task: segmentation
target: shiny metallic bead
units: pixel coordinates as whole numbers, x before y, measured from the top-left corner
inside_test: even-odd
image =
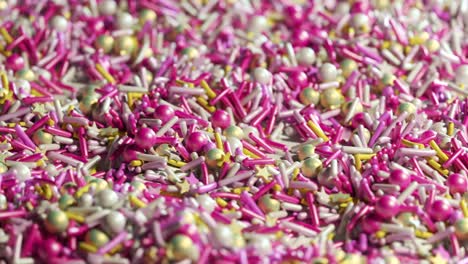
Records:
[[[45,220],[45,226],[48,231],[52,233],[58,233],[62,232],[66,230],[69,224],[69,221],[67,215],[63,211],[56,209],[54,210],[49,211]]]
[[[307,87],[300,92],[299,98],[302,104],[309,105],[311,104],[316,105],[319,103],[320,97],[320,92],[310,87]]]
[[[303,175],[307,177],[316,177],[321,170],[323,165],[320,159],[315,157],[310,157],[312,158],[305,159],[303,162],[303,164],[301,170]]]
[[[298,150],[298,157],[301,161],[313,156],[315,153],[315,146],[311,144],[303,144],[305,145],[301,145]]]
[[[274,212],[280,210],[280,202],[274,198],[273,199],[271,194],[266,194],[259,199],[259,203],[258,205],[261,210],[265,213]]]

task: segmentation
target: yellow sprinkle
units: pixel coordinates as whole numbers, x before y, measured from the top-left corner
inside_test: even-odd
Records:
[[[1,29],[0,27],[0,33],[7,43],[9,44],[14,41],[13,40],[13,39],[6,29],[2,27]]]
[[[122,249],[122,245],[120,244],[116,246],[109,251],[109,254],[106,254],[104,255],[112,255],[116,253]]]
[[[362,162],[359,156],[357,155],[359,154],[356,154],[354,155],[355,159],[355,166],[357,170],[361,170],[362,164]]]
[[[202,80],[200,83],[201,87],[203,88],[210,99],[212,99],[216,97],[216,93],[212,90],[206,82],[207,81]]]
[[[448,157],[439,147],[434,140],[431,140],[430,142],[430,146],[436,151],[437,155],[441,160],[442,162],[446,162],[449,158]]]
[[[248,150],[244,148],[243,151],[244,154],[252,158],[258,158],[258,156]]]
[[[5,89],[9,89],[9,81],[5,72],[1,72],[0,75],[1,80],[3,88]]]
[[[330,141],[329,140],[329,139],[318,125],[317,125],[311,120],[310,119],[307,123],[308,125],[316,135],[324,140],[324,142]]]
[[[282,188],[279,184],[275,184],[273,187],[273,190],[276,191],[281,191],[282,189]]]
[[[82,250],[92,253],[96,253],[98,249],[97,248],[97,247],[89,243],[84,242],[80,242],[79,244],[79,248]]]
[[[293,170],[293,180],[295,180],[295,179],[299,173],[301,171],[299,170],[301,169],[297,168]]]
[[[88,192],[90,188],[91,184],[88,184],[84,186],[79,189],[75,192],[75,196],[76,198],[80,198],[83,194]]]
[[[211,113],[215,112],[216,111],[216,107],[209,105],[207,100],[204,98],[200,96],[198,96],[196,100],[200,105]]]
[[[377,154],[355,154],[355,157],[356,155],[359,159],[364,160],[368,160],[375,156]]]
[[[376,237],[380,239],[380,238],[384,238],[386,236],[386,232],[382,230],[380,230],[375,233]]]
[[[34,208],[34,207],[31,202],[27,202],[25,206],[28,211],[32,211]]]
[[[417,143],[404,139],[403,138],[401,142],[405,145],[411,147],[416,146],[420,149],[424,149],[425,146],[423,144]]]
[[[415,230],[415,233],[416,237],[420,238],[427,239],[433,236],[433,234],[429,232],[425,231],[417,230]]]
[[[130,162],[130,165],[134,167],[138,167],[142,165],[144,163],[140,160],[134,160]]]
[[[231,72],[232,68],[230,65],[226,65],[225,67],[225,71],[226,73]]]
[[[221,137],[222,136],[218,133],[216,132],[214,133],[216,145],[218,149],[222,150],[223,149],[223,145]]]
[[[170,160],[167,161],[168,164],[176,167],[180,167],[179,168],[185,165],[187,163],[180,161],[178,161],[170,159]]]
[[[43,196],[44,196],[45,199],[50,200],[52,197],[52,190],[49,184],[45,184],[42,188],[44,192]]]
[[[447,133],[448,136],[452,136],[454,132],[454,124],[453,122],[449,122],[448,124]]]
[[[447,169],[443,169],[441,165],[433,159],[428,159],[428,164],[440,173],[445,175],[447,176],[449,172]]]
[[[462,212],[465,218],[468,218],[468,208],[465,200],[463,200],[465,199],[461,200],[460,205]]]
[[[85,218],[81,215],[71,212],[65,212],[65,213],[69,219],[75,220],[76,221],[80,223],[83,223],[85,220]]]
[[[142,201],[142,200],[137,197],[133,195],[131,195],[130,194],[129,199],[132,204],[133,205],[139,208],[143,208],[146,207],[146,203]]]
[[[228,204],[226,201],[218,197],[215,199],[218,205],[222,207],[226,207]]]
[[[96,70],[100,73],[102,77],[108,81],[109,83],[114,84],[116,82],[115,80],[110,74],[101,64],[97,63],[96,66]]]
[[[241,192],[245,190],[245,191],[249,191],[250,189],[250,187],[240,187],[233,189],[233,190],[232,192],[236,194],[240,194]]]

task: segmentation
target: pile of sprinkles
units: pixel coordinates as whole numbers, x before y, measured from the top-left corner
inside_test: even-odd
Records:
[[[129,263],[429,263],[468,263],[468,87],[468,1],[464,0],[293,0],[275,1],[253,0],[86,0],[0,0],[0,263],[124,264]]]

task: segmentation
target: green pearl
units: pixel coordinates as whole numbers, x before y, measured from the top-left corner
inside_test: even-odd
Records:
[[[141,192],[145,190],[146,189],[146,185],[141,181],[137,180],[133,180],[131,183],[131,185],[134,189],[135,190],[139,192]]]
[[[139,16],[139,21],[140,25],[143,25],[148,21],[152,22],[156,20],[157,16],[157,15],[153,10],[149,9],[144,9],[140,11]]]
[[[357,69],[358,65],[357,64],[354,60],[348,59],[344,59],[340,64],[340,65],[342,72],[343,77],[347,78],[348,77],[350,76],[353,71]]]
[[[0,173],[4,173],[4,172],[8,171],[9,168],[8,167],[5,163],[1,162],[0,163]]]
[[[108,188],[109,186],[108,182],[106,180],[98,178],[95,178],[88,183],[90,184],[95,184],[95,188],[96,193],[103,190]]]
[[[53,140],[53,135],[43,131],[45,130],[39,129],[41,130],[37,130],[33,135],[32,139],[34,143],[38,145],[43,144],[52,144]]]
[[[312,157],[305,160],[304,161],[302,167],[302,174],[307,177],[315,177],[319,173],[322,168],[322,163],[320,159],[313,157]]]
[[[32,70],[28,69],[24,68],[26,69],[22,69],[16,72],[16,77],[19,79],[23,79],[28,81],[32,81],[36,79],[34,72]]]
[[[335,109],[340,107],[344,100],[344,96],[342,94],[340,90],[332,88],[328,89],[327,89],[321,93],[320,100],[322,107],[330,109]]]
[[[217,148],[213,148],[208,151],[205,156],[206,160],[206,163],[211,167],[216,167],[218,162],[222,160],[224,156],[224,152],[221,150]]]
[[[381,81],[384,86],[388,86],[393,85],[394,82],[396,78],[393,74],[386,73],[382,75]]]
[[[168,248],[170,252],[170,256],[173,260],[180,261],[188,258],[194,261],[198,259],[198,251],[194,243],[191,238],[185,235],[177,234],[179,235],[176,235],[170,240]]]
[[[309,105],[311,104],[316,105],[319,103],[320,97],[320,93],[314,89],[309,87],[307,87],[300,92],[299,98],[302,104]]]
[[[458,238],[463,240],[468,239],[468,218],[463,218],[458,220],[457,220],[454,226],[455,226],[455,233]]]
[[[62,232],[66,230],[69,224],[69,221],[67,216],[64,211],[59,210],[55,209],[57,210],[51,210],[47,215],[47,217],[45,221],[45,226],[48,231],[52,233],[58,233]]]
[[[114,51],[119,55],[133,55],[137,49],[138,45],[138,42],[136,38],[132,36],[123,36],[116,39],[116,42],[114,46]]]
[[[68,194],[65,194],[61,196],[58,202],[59,203],[59,207],[61,210],[65,210],[69,207],[73,205],[75,202],[75,201],[74,197]]]
[[[88,93],[84,95],[84,96],[80,101],[79,106],[80,110],[85,114],[89,114],[92,110],[93,106],[98,102],[99,95],[95,93]]]
[[[268,213],[278,211],[280,208],[280,202],[277,200],[272,198],[272,195],[268,194],[263,196],[262,196],[259,201],[259,207],[264,213]]]
[[[226,137],[234,137],[240,139],[244,138],[244,134],[243,130],[239,127],[235,125],[231,125],[225,129],[224,133]]]
[[[404,102],[399,105],[397,112],[397,114],[403,114],[401,113],[406,112],[410,115],[417,113],[416,112],[416,106],[413,104],[408,102]]]
[[[343,115],[348,115],[350,109],[353,103],[353,101],[349,101],[345,103],[344,103],[341,108]],[[356,104],[354,114],[360,113],[363,112],[363,108],[362,104],[358,101]]]
[[[199,57],[199,51],[197,49],[192,47],[187,47],[189,48],[186,48],[182,50],[182,54],[187,55],[187,56],[189,59],[193,59]]]
[[[298,150],[298,156],[299,160],[303,160],[308,158],[315,154],[315,146],[311,144],[307,144],[300,146]]]
[[[114,39],[112,36],[106,35],[101,35],[97,37],[95,41],[95,46],[98,50],[99,49],[103,50],[104,53],[108,53],[112,51],[114,44]]]
[[[109,239],[108,235],[100,230],[98,229],[92,229],[88,231],[85,237],[85,241],[99,248],[103,246],[108,243]]]

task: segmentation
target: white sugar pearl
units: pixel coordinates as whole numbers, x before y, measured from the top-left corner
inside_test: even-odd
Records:
[[[5,210],[7,207],[7,200],[5,195],[1,194],[0,195],[0,210]]]
[[[117,16],[117,27],[120,29],[126,29],[130,28],[133,24],[134,23],[134,19],[132,15],[128,13],[124,12],[123,13],[119,13]]]
[[[254,16],[250,21],[248,27],[248,31],[256,33],[259,33],[268,29],[268,20],[263,16]]]
[[[303,66],[308,66],[312,65],[315,61],[316,57],[315,52],[314,50],[310,48],[304,47],[297,52],[296,57],[299,64]]]
[[[92,206],[93,202],[93,198],[91,194],[87,193],[85,193],[79,198],[79,202],[78,202],[80,206],[84,207],[88,207]]]
[[[114,191],[109,189],[107,189],[100,191],[98,194],[98,201],[101,206],[105,208],[109,208],[116,204],[118,200],[118,196]]]
[[[342,15],[349,14],[351,8],[349,3],[345,2],[340,2],[339,4],[338,2],[336,9],[335,8],[335,13],[338,15]]]
[[[457,84],[461,84],[465,85],[465,88],[468,87],[468,64],[464,64],[466,65],[461,65],[456,71],[455,80]]]
[[[369,25],[369,19],[367,15],[360,13],[353,15],[352,23],[353,27],[358,28],[367,25]]]
[[[52,164],[48,164],[45,169],[45,170],[49,176],[50,176],[54,177],[58,175],[58,171],[56,167]]]
[[[29,168],[22,164],[18,163],[11,166],[9,171],[14,174],[15,174],[15,177],[21,182],[23,182],[31,178],[31,172]]]
[[[112,15],[116,12],[117,8],[117,5],[115,1],[113,0],[104,0],[106,1],[102,1],[99,5],[98,8],[101,14],[106,15]]]
[[[270,240],[267,237],[263,236],[259,236],[254,238],[254,245],[258,252],[263,255],[267,255],[267,254],[271,253],[271,249],[272,249]]]
[[[31,87],[29,82],[25,80],[20,79],[15,81],[15,85],[17,90],[20,95],[21,98],[25,97],[30,94],[31,90]]]
[[[411,21],[415,22],[419,20],[421,15],[421,11],[417,8],[413,8],[415,7],[411,8],[408,12],[407,19],[408,17],[409,21]]]
[[[254,77],[256,81],[262,84],[268,84],[270,81],[272,77],[272,75],[268,70],[259,67],[254,70]]]
[[[201,207],[209,213],[212,213],[214,210],[216,206],[216,203],[214,199],[213,199],[208,195],[201,195],[197,197],[197,199],[198,203],[202,206]]]
[[[324,63],[320,68],[319,73],[319,77],[322,82],[329,82],[336,81],[337,75],[337,70],[336,68],[333,64],[329,63]]]
[[[241,141],[237,138],[233,137],[228,137],[227,140],[232,151],[235,153],[235,152],[239,147],[242,151],[243,148],[241,147],[243,146]]]
[[[54,16],[51,20],[51,26],[56,30],[60,32],[62,32],[66,31],[68,23],[67,19],[62,16]]]
[[[223,225],[219,225],[215,227],[214,233],[216,238],[221,245],[225,247],[230,247],[232,246],[234,241],[233,238],[233,234],[231,230],[228,226]]]
[[[125,216],[121,213],[117,211],[113,211],[106,216],[106,221],[107,225],[112,232],[117,233],[118,233],[124,230],[126,224],[126,220]]]

